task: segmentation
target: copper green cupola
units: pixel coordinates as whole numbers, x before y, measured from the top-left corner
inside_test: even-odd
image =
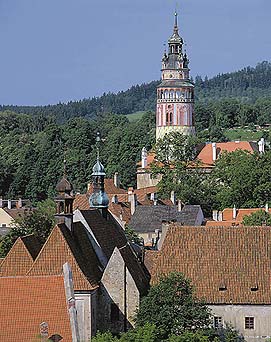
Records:
[[[100,161],[99,152],[100,135],[98,132],[96,140],[97,154],[97,160],[92,170],[92,174],[93,192],[90,197],[89,199],[89,203],[91,208],[102,208],[100,209],[108,208],[109,202],[109,200],[104,187],[105,171],[104,167]]]

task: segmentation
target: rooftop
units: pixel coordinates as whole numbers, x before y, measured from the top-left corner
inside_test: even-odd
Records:
[[[168,227],[161,251],[146,251],[145,260],[152,277],[152,283],[158,282],[159,275],[175,271],[182,272],[187,278],[191,279],[192,283],[195,288],[197,297],[204,299],[209,304],[271,304],[270,287],[270,280],[271,272],[270,268],[271,252],[271,227],[189,227],[173,224]]]

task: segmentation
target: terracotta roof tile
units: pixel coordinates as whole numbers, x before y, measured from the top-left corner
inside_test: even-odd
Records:
[[[126,190],[119,188],[114,185],[114,180],[112,179],[105,179],[104,182],[105,190],[107,194],[107,195],[111,196],[110,195],[126,194]],[[90,186],[88,190],[88,193],[92,193],[93,191],[93,186],[91,183]]]
[[[27,208],[15,208],[9,209],[5,207],[3,210],[14,219],[18,218],[19,217],[23,217],[23,216],[28,214],[32,212],[35,209]]]
[[[23,237],[19,237],[16,241],[7,255],[1,263],[0,268],[0,276],[12,276],[25,275],[29,269],[32,265],[40,250],[42,246],[34,235],[31,235]]]
[[[62,271],[62,267],[67,261],[71,266],[74,279],[74,290],[92,290],[98,287],[99,281],[101,276],[101,272],[99,268],[100,264],[89,240],[85,229],[81,223],[77,221],[74,225],[73,235],[66,226],[62,224],[55,226],[31,268],[27,274],[31,276],[36,275],[47,275],[60,274]]]
[[[79,209],[80,210],[86,210],[90,209],[89,199],[89,195],[88,193],[86,194],[76,194],[75,197],[73,204],[73,210]]]
[[[109,203],[109,207],[108,209],[111,213],[119,218],[121,218],[121,220],[127,223],[130,221],[131,217],[131,213],[130,204],[128,203],[111,203],[113,202]]]
[[[263,208],[246,208],[236,209],[236,219],[233,218],[233,208],[225,208],[222,212],[223,221],[216,221],[210,220],[206,221],[206,226],[221,226],[242,225],[243,220],[246,215],[249,215],[256,212],[262,210],[266,210]],[[271,209],[269,209],[269,213],[271,213]]]
[[[195,287],[197,296],[204,299],[208,304],[271,304],[270,287],[270,279],[271,273],[270,269],[271,251],[271,227],[186,227],[173,224],[168,229],[161,251],[157,252],[155,259],[152,254],[146,253],[145,259],[152,276],[152,282],[156,282],[160,274],[166,274],[172,271],[178,271],[183,273],[186,277],[191,279],[192,283]],[[250,290],[256,287],[256,291]],[[226,287],[225,291],[221,287]]]
[[[50,276],[48,277],[0,277],[0,305],[3,314],[0,315],[0,340],[5,342],[24,341],[38,341],[40,332],[40,324],[44,322],[48,323],[49,337],[54,334],[58,334],[63,337],[63,341],[68,342],[72,342],[71,328],[66,301],[63,276]]]
[[[238,150],[238,149],[245,150],[252,153],[252,152],[257,151],[257,144],[253,142],[243,141],[234,141],[230,142],[226,142],[216,143],[216,146],[217,156],[222,153],[226,151],[227,152],[232,152]],[[213,159],[212,150],[212,144],[210,143],[204,146],[200,152],[197,158],[199,160],[204,164],[207,165],[213,165],[214,163],[212,157]]]

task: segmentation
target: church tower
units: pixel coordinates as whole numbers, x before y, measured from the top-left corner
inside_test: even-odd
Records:
[[[168,53],[165,52],[162,61],[162,81],[157,88],[157,100],[156,123],[156,140],[163,138],[165,134],[174,131],[180,132],[186,135],[191,135],[195,134],[194,119],[194,85],[189,78],[189,60],[186,53],[183,53],[183,39],[180,37],[178,27],[178,16],[175,12],[175,21],[173,33],[168,42]]]

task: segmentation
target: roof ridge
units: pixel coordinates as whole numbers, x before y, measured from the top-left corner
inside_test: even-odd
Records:
[[[68,229],[64,223],[63,224],[59,224],[55,225],[55,226],[44,244],[40,252],[33,263],[33,264],[29,270],[28,270],[27,274],[28,276],[38,262],[44,250],[47,246],[49,243],[49,242],[56,232],[60,233],[61,239],[62,237],[62,242],[66,244],[68,251],[68,252],[73,259],[78,271],[85,280],[92,286],[91,282],[90,281],[86,275],[85,275],[77,261],[77,259],[74,254],[70,246],[70,245],[62,231],[61,227]]]

